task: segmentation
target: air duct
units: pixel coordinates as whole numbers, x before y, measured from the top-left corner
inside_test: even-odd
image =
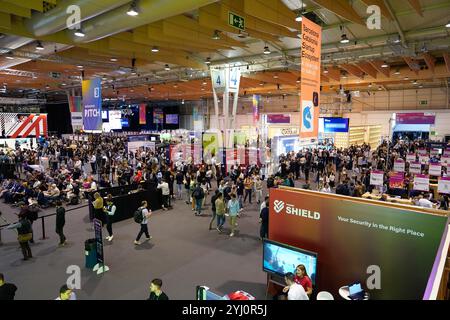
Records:
[[[91,19],[99,15],[124,5],[130,2],[130,0],[61,0],[56,7],[44,13],[39,13],[35,12],[30,19],[25,22],[27,28],[35,37],[39,37],[51,34],[65,29],[68,27],[67,22],[76,11],[71,9],[79,8],[81,22]]]
[[[157,21],[191,11],[218,1],[219,0],[182,0],[178,1],[158,0],[140,0],[138,3],[139,15],[132,17],[126,15],[130,8],[129,4],[122,6],[82,23],[83,32],[85,33],[85,37],[76,37],[72,30],[65,30],[67,36],[75,43],[85,43],[101,39],[109,36],[115,34]],[[92,0],[85,2],[93,2]]]

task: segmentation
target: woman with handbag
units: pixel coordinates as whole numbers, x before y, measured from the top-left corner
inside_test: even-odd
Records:
[[[17,229],[18,235],[18,240],[24,257],[23,260],[27,260],[31,258],[32,258],[32,254],[31,249],[29,245],[29,242],[32,238],[32,233],[31,224],[29,220],[27,219],[26,215],[22,214],[23,215],[19,215],[19,220],[18,222],[7,227],[6,229]]]

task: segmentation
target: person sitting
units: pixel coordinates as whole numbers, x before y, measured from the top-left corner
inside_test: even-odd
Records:
[[[288,300],[309,300],[309,298],[303,286],[295,282],[295,277],[293,273],[289,272],[285,274],[285,281],[287,285],[283,290],[283,293],[287,294],[287,301]],[[286,298],[284,295],[283,295],[278,298],[282,300]]]
[[[60,191],[56,185],[57,184],[51,184],[48,191],[46,192],[44,192],[44,197],[45,195],[47,201],[51,203],[52,203],[58,199],[59,199],[60,195]]]

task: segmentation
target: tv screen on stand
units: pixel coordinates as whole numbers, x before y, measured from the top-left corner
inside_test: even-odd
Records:
[[[280,243],[264,239],[263,246],[263,271],[283,277],[286,273],[291,272],[295,274],[296,267],[302,263],[305,267],[307,272],[313,283],[315,285],[317,266],[317,253],[312,252]]]

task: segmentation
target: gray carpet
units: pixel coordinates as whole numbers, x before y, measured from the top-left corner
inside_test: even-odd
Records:
[[[104,252],[106,264],[110,267],[110,271],[99,276],[84,267],[84,241],[95,236],[87,217],[89,212],[86,207],[67,213],[65,232],[68,242],[67,247],[57,248],[58,238],[54,231],[55,221],[54,217],[46,219],[46,229],[49,239],[38,240],[41,236],[40,220],[36,221],[34,226],[36,243],[31,246],[34,257],[31,261],[23,261],[15,233],[10,230],[2,230],[3,244],[0,248],[0,272],[4,274],[7,281],[15,283],[19,289],[15,299],[53,299],[57,297],[60,286],[67,280],[66,268],[71,265],[81,266],[81,289],[76,291],[78,299],[146,299],[148,295],[148,285],[153,278],[161,278],[163,282],[163,289],[171,299],[195,299],[195,285],[205,285],[222,295],[241,289],[250,293],[259,299],[265,299],[265,286],[266,276],[261,267],[262,247],[259,239],[258,206],[254,204],[246,208],[244,216],[238,220],[239,231],[233,239],[226,234],[219,234],[216,230],[208,231],[210,217],[195,217],[190,207],[182,201],[176,201],[173,210],[165,212],[161,210],[155,212],[148,224],[153,240],[136,247],[132,243],[140,227],[131,219],[113,225],[115,237],[112,244],[105,244]],[[9,222],[16,220],[14,213],[19,211],[0,203],[0,209]],[[53,212],[54,209],[48,209],[44,212]],[[210,207],[207,207],[206,211],[209,215]]]

